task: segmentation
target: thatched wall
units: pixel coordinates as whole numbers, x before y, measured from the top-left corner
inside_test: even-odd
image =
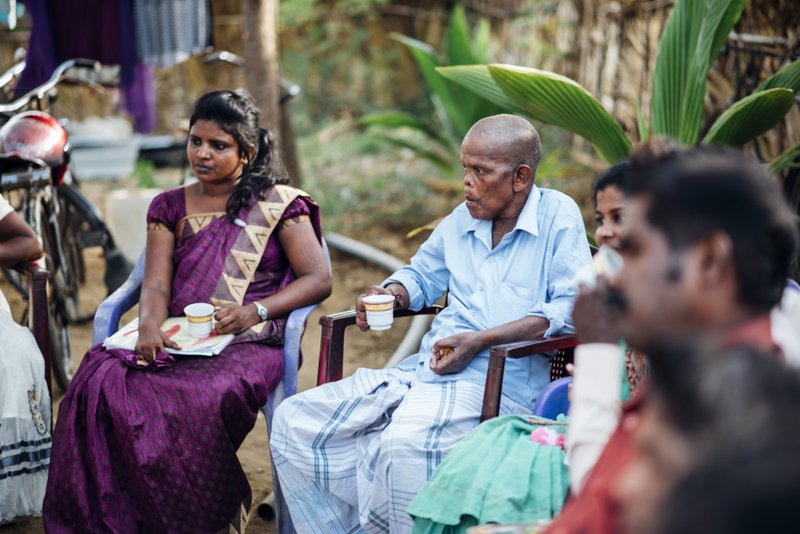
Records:
[[[575,79],[597,97],[606,108],[634,138],[638,137],[637,120],[637,106],[649,117],[650,90],[657,46],[672,5],[672,0],[650,1],[624,0],[573,0],[577,21],[575,30],[577,51]],[[708,126],[720,113],[738,99],[750,93],[760,82],[790,61],[800,56],[800,3],[795,0],[752,0],[725,46],[709,77],[704,128]],[[800,112],[795,107],[782,125],[760,139],[758,149],[767,161],[800,137]]]

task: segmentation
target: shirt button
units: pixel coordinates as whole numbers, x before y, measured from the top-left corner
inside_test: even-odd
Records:
[[[491,262],[489,263],[493,262],[494,258],[495,257],[491,256],[488,258],[488,262]]]
[[[479,292],[483,292],[484,291],[484,287],[482,285],[478,285],[477,289],[478,289]]]

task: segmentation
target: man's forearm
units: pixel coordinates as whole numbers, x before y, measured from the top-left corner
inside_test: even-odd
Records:
[[[481,332],[482,346],[482,351],[496,345],[537,339],[543,337],[549,326],[549,320],[538,316],[528,316],[521,319],[510,322]]]

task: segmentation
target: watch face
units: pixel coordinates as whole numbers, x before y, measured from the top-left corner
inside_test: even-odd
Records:
[[[258,308],[258,313],[261,319],[264,320],[265,320],[267,316],[267,312],[266,309],[262,308],[260,308],[259,310]]]

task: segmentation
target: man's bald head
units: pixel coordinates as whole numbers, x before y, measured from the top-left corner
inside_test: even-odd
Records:
[[[523,164],[530,166],[533,177],[540,160],[541,148],[539,134],[527,120],[519,116],[508,114],[499,114],[482,119],[475,123],[466,134],[464,141],[470,139],[478,141],[491,155],[493,159],[503,160],[513,167]]]

